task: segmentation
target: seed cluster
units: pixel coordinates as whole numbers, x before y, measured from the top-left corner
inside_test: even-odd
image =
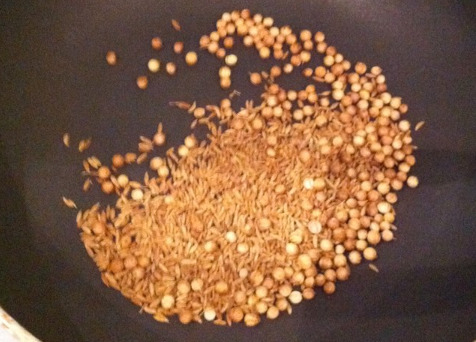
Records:
[[[167,316],[177,314],[181,323],[209,321],[222,325],[244,321],[247,326],[256,326],[264,315],[269,319],[276,319],[283,311],[291,313],[293,304],[314,298],[316,286],[328,295],[335,292],[337,282],[348,279],[351,271],[350,265],[377,259],[376,245],[394,240],[396,192],[405,186],[416,187],[419,179],[408,175],[415,161],[410,122],[401,119],[408,109],[401,99],[388,93],[382,69],[358,62],[354,66],[325,41],[324,33],[305,30],[295,34],[289,26],[277,27],[271,18],[245,10],[226,13],[217,21],[217,30],[200,38],[200,46],[225,61],[219,69],[220,86],[230,88],[232,67],[239,61],[235,54],[226,54],[234,45],[235,37],[242,37],[245,46],[254,46],[263,60],[271,57],[284,63],[282,67],[275,65],[267,72],[250,72],[250,80],[253,85],[265,84],[259,105],[248,101],[245,107],[235,113],[228,98],[217,105],[199,106],[182,102],[171,103],[195,117],[192,126],[205,125],[209,132],[206,140],[200,141],[192,134],[186,137],[183,144],[149,160],[153,176],[146,173],[143,182],[132,181],[121,170],[128,164],[145,162],[156,146],[165,145],[166,137],[160,123],[153,138],[140,137],[138,153],[114,154],[111,167],[104,165],[93,156],[83,162],[88,187],[96,180],[105,193],[115,193],[118,197],[115,207],[100,208],[98,204],[77,215],[77,223],[88,254],[94,259],[105,284],[116,289],[159,321],[168,322]],[[301,90],[285,89],[277,83],[278,76],[299,68],[313,82]],[[310,62],[312,53],[323,54],[323,63],[314,68],[301,68]],[[185,57],[188,65],[197,63],[197,53],[188,52]],[[157,72],[161,66],[159,60],[151,60],[148,65],[151,72]],[[330,90],[318,94],[315,82],[329,84]],[[162,41],[156,37],[151,42],[155,50],[162,47]],[[146,80],[137,78],[137,85],[144,90],[147,85]],[[169,62],[165,70],[172,75],[176,70]],[[64,198],[66,205],[74,207],[74,202]],[[175,29],[180,30],[179,22],[173,22]]]

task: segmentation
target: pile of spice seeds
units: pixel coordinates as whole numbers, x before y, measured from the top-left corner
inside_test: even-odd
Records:
[[[352,265],[377,259],[376,245],[394,240],[396,192],[405,186],[416,187],[419,179],[408,174],[415,161],[410,122],[401,118],[407,113],[407,106],[388,92],[382,69],[376,66],[369,68],[360,62],[353,65],[332,46],[328,45],[322,32],[312,33],[306,29],[296,34],[289,26],[275,27],[273,19],[245,10],[223,14],[216,24],[216,31],[200,38],[200,47],[224,60],[224,65],[219,70],[220,86],[230,88],[232,67],[238,62],[237,56],[228,52],[239,37],[247,47],[255,47],[264,60],[272,56],[277,63],[266,72],[250,72],[250,83],[263,86],[261,102],[255,105],[250,101],[236,113],[227,97],[218,105],[199,106],[182,102],[171,103],[195,117],[191,126],[206,125],[209,133],[206,140],[200,141],[191,133],[177,149],[171,147],[164,156],[151,156],[155,146],[165,145],[166,137],[161,123],[152,138],[141,137],[137,152],[113,155],[111,166],[104,165],[95,156],[84,160],[85,190],[97,181],[104,192],[119,196],[115,206],[102,208],[97,204],[87,210],[78,212],[77,221],[86,250],[101,271],[104,284],[116,289],[160,322],[168,322],[168,316],[177,315],[181,323],[209,321],[222,325],[243,321],[248,326],[256,326],[263,317],[275,319],[284,312],[291,313],[292,305],[314,297],[319,287],[326,294],[334,294],[337,282],[349,279]],[[280,75],[300,69],[310,84],[302,90],[283,89],[278,82]],[[131,181],[124,171],[125,165],[147,161],[150,167],[142,182]],[[310,66],[311,54],[322,54],[323,65]],[[197,53],[186,54],[187,64],[194,65],[198,60]],[[159,71],[160,62],[154,58],[148,65],[151,72]],[[316,90],[317,83],[327,84],[330,90],[319,94]],[[140,89],[147,88],[147,75],[136,80]],[[162,49],[162,41],[157,37],[152,40],[153,49]],[[116,64],[116,55],[110,51],[107,56],[108,64]],[[183,45],[175,43],[174,52],[182,53]],[[74,201],[64,198],[68,206],[75,207]],[[168,74],[176,73],[169,61]]]

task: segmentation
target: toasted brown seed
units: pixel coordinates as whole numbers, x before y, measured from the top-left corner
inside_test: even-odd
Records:
[[[173,28],[177,31],[181,31],[181,27],[180,24],[177,20],[173,19],[172,18],[171,23]]]
[[[115,52],[113,51],[108,51],[106,55],[106,60],[109,65],[116,65],[117,61],[117,56]]]

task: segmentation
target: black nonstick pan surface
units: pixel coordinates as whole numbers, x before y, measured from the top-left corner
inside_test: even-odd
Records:
[[[0,5],[0,239],[0,305],[42,341],[426,341],[472,341],[476,339],[476,157],[475,77],[476,59],[475,6],[473,1],[372,0],[334,1],[169,1],[3,1]],[[413,136],[418,147],[415,171],[421,185],[415,190],[402,190],[397,208],[397,239],[391,243],[379,245],[378,273],[371,271],[366,264],[353,268],[350,281],[338,284],[336,293],[329,297],[319,291],[315,299],[294,307],[292,316],[283,315],[276,321],[264,321],[254,329],[238,325],[228,328],[210,324],[181,326],[175,319],[169,324],[159,324],[114,290],[105,287],[95,266],[82,245],[75,223],[75,212],[64,207],[61,196],[72,197],[81,208],[108,199],[97,191],[82,194],[80,173],[82,156],[74,148],[67,150],[62,143],[62,133],[69,132],[76,144],[80,138],[93,137],[93,144],[88,152],[106,160],[116,153],[135,149],[139,135],[151,136],[160,120],[164,122],[171,147],[179,144],[187,134],[190,121],[181,111],[167,106],[172,99],[214,104],[230,92],[219,89],[217,74],[220,62],[203,51],[197,66],[189,69],[179,60],[177,75],[171,79],[163,73],[151,78],[147,91],[137,89],[134,78],[146,72],[147,60],[155,55],[164,60],[172,57],[170,50],[156,54],[150,47],[150,38],[159,34],[167,45],[182,39],[189,48],[198,49],[198,37],[213,30],[216,19],[224,12],[246,7],[274,18],[278,25],[290,24],[295,30],[307,29],[326,32],[327,40],[349,59],[383,67],[391,93],[402,97],[410,108],[408,118],[414,123],[424,119],[426,125]],[[238,109],[248,99],[258,99],[259,90],[249,85],[246,72],[260,70],[268,64],[258,59],[257,52],[238,47],[239,64],[234,72],[233,87],[242,93],[232,104]],[[105,63],[105,53],[111,49],[117,52],[120,62],[113,68]],[[173,17],[181,22],[182,32],[175,32],[169,24]],[[306,84],[297,74],[288,84],[300,88]]]

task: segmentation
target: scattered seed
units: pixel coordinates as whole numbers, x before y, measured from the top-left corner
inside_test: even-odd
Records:
[[[422,121],[418,122],[415,126],[415,131],[418,131],[424,126],[425,122],[426,121]]]
[[[92,186],[92,182],[90,178],[88,178],[88,180],[87,178],[83,184],[83,187],[82,188],[84,192],[88,191],[91,187]]]
[[[172,19],[171,23],[173,28],[177,31],[181,31],[181,27],[179,22],[177,20],[173,19]]]
[[[148,63],[148,68],[151,72],[156,73],[159,71],[160,67],[160,63],[158,59],[150,59]]]
[[[187,65],[192,66],[196,64],[198,60],[198,58],[196,52],[192,51],[191,51],[187,53],[185,57],[185,62],[186,60]]]
[[[166,65],[166,72],[170,75],[174,75],[176,72],[176,65],[172,62],[168,62]]]
[[[63,143],[66,147],[70,147],[70,137],[69,133],[65,133],[63,136]]]
[[[177,54],[181,54],[183,51],[184,46],[183,42],[175,42],[173,48],[174,52]]]
[[[151,41],[151,45],[154,50],[159,50],[161,49],[163,44],[161,38],[157,37],[154,37]]]
[[[113,51],[108,51],[106,55],[106,60],[109,65],[116,65],[117,61],[117,56],[115,52]]]
[[[87,161],[90,166],[95,169],[98,169],[102,165],[100,161],[97,157],[93,156],[89,157],[88,157]]]
[[[148,84],[148,80],[147,76],[139,76],[136,81],[138,88],[143,90],[147,88]]]
[[[257,85],[261,84],[262,81],[261,76],[259,73],[251,73],[250,76],[250,81],[253,85]]]
[[[418,178],[415,176],[409,176],[407,180],[407,185],[411,188],[416,188],[418,186],[419,182]]]
[[[371,263],[369,264],[369,268],[373,271],[377,273],[379,272],[379,270],[375,264]]]
[[[77,209],[77,207],[74,201],[70,199],[63,196],[62,198],[65,205],[69,208],[73,208]]]
[[[89,148],[91,144],[92,140],[91,138],[87,138],[89,139],[84,139],[79,142],[78,150],[82,153],[83,152]]]
[[[225,56],[225,63],[229,66],[235,66],[237,63],[238,59],[236,55],[232,54]]]

